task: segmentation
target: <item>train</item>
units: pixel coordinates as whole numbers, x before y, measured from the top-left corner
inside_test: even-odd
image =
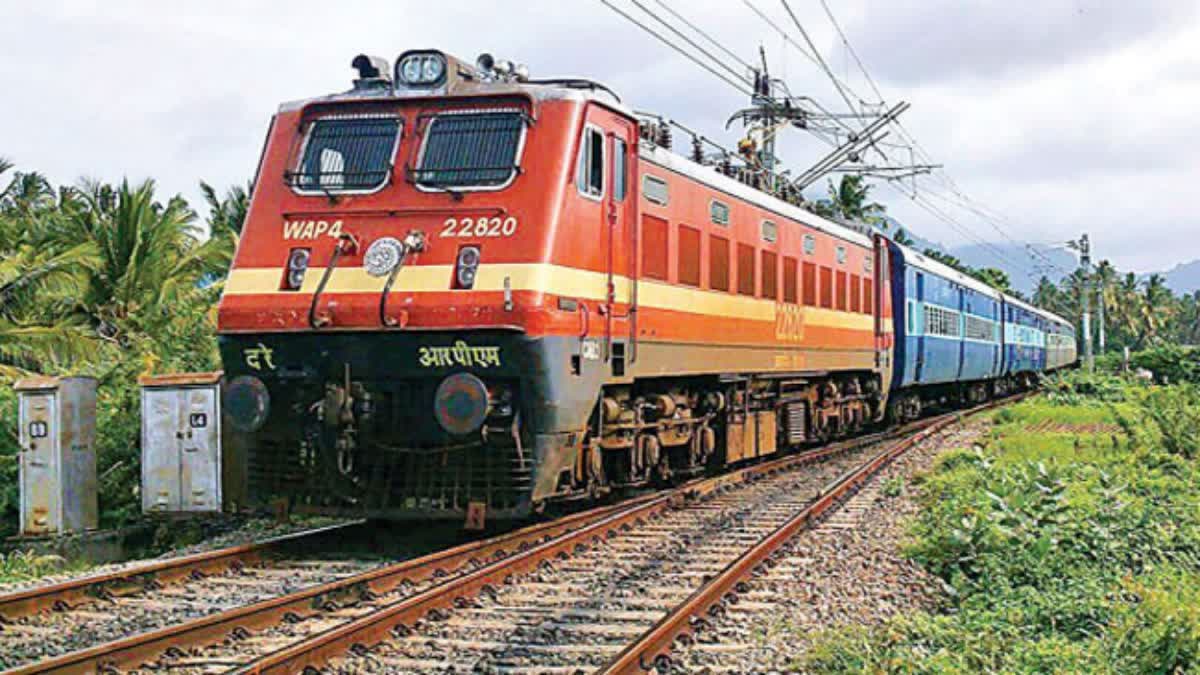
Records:
[[[760,176],[740,167],[674,153],[667,124],[629,109],[609,87],[587,79],[533,79],[525,67],[484,54],[472,64],[436,49],[404,51],[395,61],[359,54],[351,64],[357,75],[348,91],[284,104],[273,115],[256,172],[247,216],[218,309],[218,338],[225,372],[223,405],[247,502],[307,511],[407,518],[511,519],[587,503],[634,488],[676,481],[917,417],[929,409],[977,402],[1033,386],[1040,374],[1069,366],[1077,359],[1072,323],[992,288],[866,227],[823,218],[808,210],[797,191],[765,188]]]

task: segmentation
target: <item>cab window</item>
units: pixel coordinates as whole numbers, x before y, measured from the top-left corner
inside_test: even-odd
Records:
[[[598,128],[589,126],[585,128],[579,154],[577,169],[577,187],[584,196],[597,199],[604,195],[604,135]]]

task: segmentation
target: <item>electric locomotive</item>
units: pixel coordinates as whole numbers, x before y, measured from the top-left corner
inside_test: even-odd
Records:
[[[282,105],[272,119],[257,173],[248,216],[218,311],[219,337],[226,375],[225,410],[236,437],[235,474],[252,504],[286,500],[291,508],[376,515],[489,518],[521,517],[559,503],[594,499],[613,490],[668,481],[850,434],[884,420],[892,389],[908,385],[894,378],[893,257],[903,254],[876,232],[823,219],[799,207],[799,194],[765,189],[759,173],[671,153],[668,125],[634,114],[604,85],[581,79],[532,79],[524,67],[483,55],[473,65],[436,50],[412,50],[394,63],[360,54],[352,63],[359,75],[350,91]]]

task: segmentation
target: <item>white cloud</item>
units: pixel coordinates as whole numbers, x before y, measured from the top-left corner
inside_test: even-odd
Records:
[[[65,183],[85,175],[107,180],[157,178],[164,193],[180,192],[196,203],[200,178],[222,187],[245,181],[253,173],[269,117],[279,103],[348,88],[351,57],[362,51],[392,58],[405,48],[435,46],[470,59],[483,50],[528,62],[535,75],[580,75],[607,82],[634,108],[657,110],[732,145],[737,135],[721,131],[728,113],[747,103],[741,95],[594,2],[351,2],[108,2],[5,3],[0,9],[0,86],[7,96],[0,108],[0,153]],[[918,3],[858,0],[830,3],[888,98],[913,102],[904,122],[966,192],[1008,215],[1007,231],[1022,239],[1059,241],[1090,230],[1099,254],[1140,272],[1200,257],[1200,243],[1183,235],[1196,228],[1191,195],[1200,172],[1194,148],[1200,133],[1200,61],[1195,54],[1200,32],[1193,3],[1066,0],[1032,3],[934,1]],[[666,1],[751,62],[761,43],[794,92],[810,93],[832,107],[841,103],[822,73],[740,3]],[[863,94],[870,91],[815,1],[790,0],[835,70]],[[892,191],[881,187],[875,194],[921,234],[950,243],[965,239]],[[798,170],[819,157],[825,146],[798,134],[783,143],[784,158]],[[984,239],[999,237],[991,227],[961,209],[953,214]],[[752,0],[784,28],[793,29],[776,2]],[[665,15],[657,0],[640,0]]]

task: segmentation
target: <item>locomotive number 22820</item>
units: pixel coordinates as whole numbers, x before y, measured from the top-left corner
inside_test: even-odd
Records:
[[[461,237],[465,238],[484,237],[506,237],[514,235],[518,227],[518,222],[516,218],[511,216],[506,218],[494,217],[490,218],[482,217],[476,219],[468,218],[447,218],[444,222],[439,237]]]

